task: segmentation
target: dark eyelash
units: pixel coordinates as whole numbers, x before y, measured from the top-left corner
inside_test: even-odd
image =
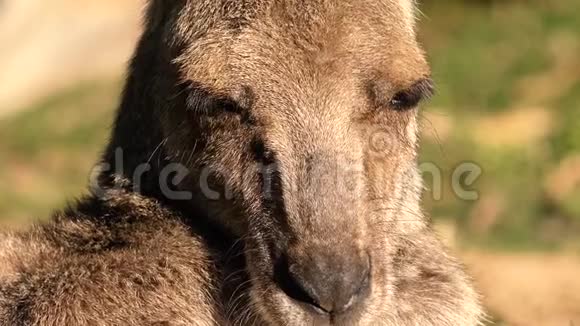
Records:
[[[236,99],[223,95],[214,93],[194,82],[191,81],[178,85],[178,94],[184,98],[184,103],[186,110],[194,112],[201,115],[210,116],[216,116],[220,114],[227,113],[235,114],[241,117],[242,121],[249,123],[254,123],[250,113],[250,109],[253,105],[254,101],[254,94],[249,87],[241,87],[239,91],[234,95]]]
[[[402,111],[410,109],[416,107],[422,100],[430,98],[434,95],[434,87],[433,83],[431,79],[424,79],[412,85],[412,86],[407,89],[399,92],[394,95],[390,101],[390,105],[396,110]]]
[[[422,98],[422,95],[412,92],[406,91],[402,91],[398,93],[391,99],[390,104],[394,109],[399,110],[406,110],[414,107],[418,105]]]
[[[204,115],[216,115],[222,112],[241,114],[243,110],[234,100],[222,97],[217,97],[202,89],[189,89],[187,95],[186,106],[188,110],[191,110]]]
[[[213,118],[218,117],[224,114],[229,114],[234,116],[244,124],[254,126],[258,124],[251,113],[250,109],[253,104],[253,93],[249,90],[243,88],[243,93],[239,96],[240,102],[228,97],[214,94],[201,87],[196,87],[190,82],[181,92],[185,98],[185,106],[186,110],[200,116]]]

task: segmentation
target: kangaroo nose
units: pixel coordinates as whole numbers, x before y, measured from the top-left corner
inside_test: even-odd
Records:
[[[285,257],[279,266],[276,274],[279,285],[288,296],[313,308],[319,313],[337,315],[345,313],[362,301],[368,296],[370,288],[370,258],[366,255],[348,255],[342,252],[314,255],[309,254],[307,258],[293,257]]]

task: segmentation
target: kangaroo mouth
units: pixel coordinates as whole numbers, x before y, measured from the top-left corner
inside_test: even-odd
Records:
[[[248,288],[250,295],[249,301],[257,306],[266,307],[258,310],[271,325],[355,325],[364,313],[373,293],[373,283],[374,273],[371,257],[367,251],[357,250],[356,246],[345,246],[340,248],[307,246],[299,249],[289,241],[275,241],[255,249],[247,242],[244,249],[248,279],[244,286]],[[280,243],[287,243],[282,247]]]

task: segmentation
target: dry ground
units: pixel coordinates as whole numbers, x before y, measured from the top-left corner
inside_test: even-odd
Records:
[[[39,99],[46,97],[75,85],[82,81],[90,81],[117,76],[123,71],[134,47],[134,42],[139,34],[141,11],[144,2],[139,0],[0,0],[0,79],[0,117],[34,104]]]
[[[503,321],[501,325],[520,326],[565,326],[580,325],[580,256],[572,254],[519,254],[472,252],[465,252],[463,257],[484,296],[484,300],[491,313]]]

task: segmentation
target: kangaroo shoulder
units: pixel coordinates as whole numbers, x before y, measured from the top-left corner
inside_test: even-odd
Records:
[[[62,213],[56,214],[50,223],[36,226],[28,232],[3,236],[0,245],[0,260],[4,263],[0,269],[0,324],[56,325],[122,324],[127,325],[158,324],[177,325],[213,325],[217,315],[213,297],[212,264],[211,258],[201,239],[189,233],[188,228],[175,217],[154,202],[137,198],[119,198],[112,202],[102,203],[94,201],[85,201]]]

